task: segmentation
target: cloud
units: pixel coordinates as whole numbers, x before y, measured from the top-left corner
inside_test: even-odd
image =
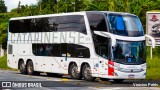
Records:
[[[28,4],[26,5],[36,4],[37,2],[37,0],[9,0],[4,0],[5,2],[6,7],[7,5],[7,11],[10,12],[12,8],[13,9],[18,7],[18,5],[19,1],[21,2],[21,5],[25,5]]]

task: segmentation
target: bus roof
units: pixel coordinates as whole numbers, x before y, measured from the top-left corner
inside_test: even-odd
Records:
[[[124,12],[120,12],[106,11],[80,11],[82,12],[77,12],[63,13],[53,14],[39,15],[32,16],[18,17],[12,18],[9,20],[14,20],[25,19],[36,18],[49,17],[56,16],[60,16],[73,15],[85,15],[85,13],[90,12],[90,13],[94,13],[105,14],[103,13],[112,14],[110,13],[114,14],[127,15],[131,15],[136,16],[136,15]]]

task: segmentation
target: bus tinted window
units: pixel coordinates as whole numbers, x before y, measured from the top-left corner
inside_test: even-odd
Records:
[[[72,44],[68,44],[67,51],[68,57],[72,57],[85,58],[89,58],[90,56],[89,48],[79,45]]]
[[[86,31],[85,23],[84,20],[83,16],[79,15],[71,15],[67,16],[60,16],[53,18],[49,18],[49,24],[53,32],[54,31],[73,31],[80,32],[86,34],[87,34]]]
[[[82,15],[69,15],[67,16],[61,16],[53,17],[37,18],[27,19],[15,20],[11,20],[10,22],[9,31],[13,33],[22,33],[39,32],[47,32],[64,31],[72,31],[79,32],[85,34],[87,34],[85,25],[84,18]]]
[[[93,38],[94,37],[93,41],[94,39],[94,45],[97,56],[98,55],[104,58],[107,58],[108,59],[110,55],[110,39],[105,37],[104,37],[94,34]]]
[[[88,13],[87,16],[89,21],[90,27],[92,31],[103,31],[107,32],[107,24],[106,26],[105,16],[102,14],[98,14]]]
[[[59,57],[63,57],[67,56],[67,57],[82,58],[89,58],[90,56],[89,48],[79,45],[73,44],[69,44],[63,43],[61,44],[33,44],[32,47],[33,54],[36,56],[52,56]]]
[[[10,32],[16,33],[17,32],[21,32],[22,28],[21,24],[22,26],[21,21],[22,20],[12,20],[11,22],[10,20],[9,26]]]

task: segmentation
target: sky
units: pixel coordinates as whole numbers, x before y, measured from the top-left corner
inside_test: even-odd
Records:
[[[18,7],[18,5],[19,1],[21,2],[21,5],[25,5],[28,4],[26,5],[36,4],[38,0],[8,0],[4,0],[5,2],[6,7],[7,5],[7,11],[10,12],[12,8],[13,9]]]

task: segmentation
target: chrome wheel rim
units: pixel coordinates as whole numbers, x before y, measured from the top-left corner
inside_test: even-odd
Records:
[[[24,71],[25,67],[24,63],[20,65],[20,71]]]
[[[31,72],[33,68],[29,63],[28,68],[28,72]]]
[[[72,73],[73,77],[77,77],[79,73],[78,74],[78,70],[77,66],[74,66],[72,69]]]
[[[91,71],[90,67],[88,67],[84,70],[84,74],[86,78],[90,78],[91,76]]]

